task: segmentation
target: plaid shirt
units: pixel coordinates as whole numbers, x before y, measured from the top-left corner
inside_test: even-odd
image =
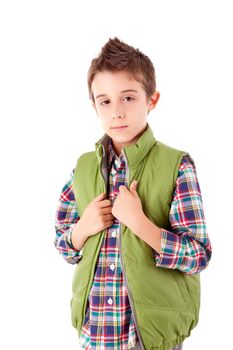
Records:
[[[99,350],[106,349],[110,350],[127,349],[134,347],[138,338],[130,306],[126,287],[121,269],[120,259],[117,242],[119,235],[119,221],[115,218],[112,226],[108,228],[104,237],[97,262],[96,270],[91,290],[89,295],[86,313],[79,340],[81,347],[89,350],[94,349]],[[180,165],[169,216],[171,232],[162,228],[162,238],[160,255],[154,249],[155,265],[165,268],[177,269],[190,274],[199,273],[207,266],[211,256],[211,245],[207,233],[200,188],[198,182],[195,166],[192,159],[188,155],[184,156]],[[56,231],[55,246],[68,263],[75,264],[81,259],[81,252],[74,249],[71,240],[72,231],[79,218],[72,187],[74,169],[62,190],[56,214],[55,227]],[[115,152],[110,138],[108,164],[109,179],[108,198],[112,204],[117,196],[120,185],[126,185],[126,175],[124,158],[122,154],[118,157]]]

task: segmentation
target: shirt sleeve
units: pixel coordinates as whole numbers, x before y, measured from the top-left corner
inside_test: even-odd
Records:
[[[185,155],[182,160],[179,169],[169,215],[170,226],[169,230],[161,229],[161,250],[159,254],[154,250],[156,266],[173,269],[178,269],[189,274],[199,273],[206,268],[210,260],[212,252],[211,244],[208,236],[200,187],[198,181],[196,169],[193,159],[189,155]]]
[[[67,181],[62,189],[60,196],[55,218],[55,229],[56,233],[54,242],[55,246],[58,251],[68,263],[75,264],[81,260],[82,256],[81,251],[76,250],[72,244],[71,237],[73,229],[80,217],[78,213],[75,199],[72,187],[73,181],[74,169],[69,177],[68,181]]]

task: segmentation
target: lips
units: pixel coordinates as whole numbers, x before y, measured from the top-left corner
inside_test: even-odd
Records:
[[[129,126],[118,126],[114,127],[111,127],[111,129],[120,129],[128,127]]]

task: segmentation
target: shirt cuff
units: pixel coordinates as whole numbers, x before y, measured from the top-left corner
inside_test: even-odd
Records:
[[[70,229],[68,230],[67,234],[66,238],[67,236],[67,241],[71,249],[76,250],[74,251],[80,252],[73,246],[72,241],[72,236],[73,230],[76,224],[77,223],[70,225]]]
[[[182,244],[182,242],[177,234],[171,232],[164,229],[161,229],[161,249],[159,255],[157,252],[155,255],[156,265],[160,267],[168,268],[173,269],[180,268],[178,267],[182,264],[183,258],[185,255],[185,245]]]

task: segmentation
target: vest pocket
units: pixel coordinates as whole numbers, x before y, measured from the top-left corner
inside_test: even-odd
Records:
[[[191,304],[192,304],[192,299],[186,284],[186,282],[182,272],[178,270],[169,270],[170,273],[176,282],[177,285],[179,289],[181,294],[183,297],[185,303],[187,307]]]

